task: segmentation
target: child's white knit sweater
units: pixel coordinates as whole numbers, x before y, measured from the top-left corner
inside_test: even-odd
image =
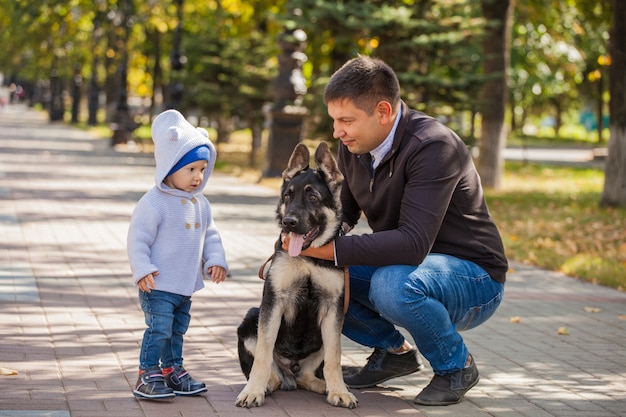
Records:
[[[206,130],[192,127],[179,112],[170,110],[161,114],[154,120],[152,128],[156,163],[155,186],[142,197],[134,209],[130,223],[127,240],[127,247],[131,270],[135,284],[146,275],[159,271],[155,279],[156,289],[187,296],[204,287],[203,278],[208,278],[206,268],[217,265],[229,270],[219,232],[214,223],[209,202],[202,192],[214,167],[216,154],[215,148],[208,138]],[[210,159],[204,174],[204,180],[193,194],[180,190],[167,187],[163,181],[168,172],[187,152],[200,145],[208,145],[210,152]]]

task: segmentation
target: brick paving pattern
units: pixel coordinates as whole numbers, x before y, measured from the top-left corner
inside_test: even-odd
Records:
[[[301,391],[273,393],[262,408],[242,409],[234,406],[235,397],[246,384],[237,360],[235,329],[248,308],[259,304],[262,286],[256,271],[272,250],[278,231],[274,218],[276,191],[229,176],[215,174],[205,188],[221,231],[232,275],[223,285],[210,284],[193,296],[192,321],[185,343],[185,365],[195,378],[206,382],[209,389],[205,397],[180,398],[168,403],[135,400],[131,392],[136,379],[138,355],[144,324],[126,259],[125,242],[130,214],[139,197],[153,185],[153,155],[111,150],[108,139],[98,139],[74,127],[48,123],[46,115],[21,105],[10,105],[0,112],[0,356],[0,368],[18,371],[17,375],[0,376],[0,415],[17,417],[264,416],[390,416],[605,417],[626,416],[626,294],[513,262],[504,301],[497,314],[483,326],[463,334],[481,372],[481,380],[461,404],[447,407],[418,407],[410,401],[431,378],[430,368],[375,389],[353,390],[360,404],[354,411],[329,406],[321,395]],[[343,364],[362,365],[371,351],[343,338]]]

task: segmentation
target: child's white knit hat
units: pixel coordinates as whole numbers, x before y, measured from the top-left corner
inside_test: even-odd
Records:
[[[151,128],[152,138],[155,145],[155,153],[156,167],[155,180],[157,184],[161,183],[179,161],[183,159],[187,153],[201,146],[207,146],[210,151],[207,160],[214,164],[215,160],[214,148],[209,140],[207,131],[203,128],[197,128],[187,121],[181,113],[176,110],[166,110],[157,116],[154,120]],[[187,163],[194,162],[189,160]],[[205,159],[203,155],[201,159]]]

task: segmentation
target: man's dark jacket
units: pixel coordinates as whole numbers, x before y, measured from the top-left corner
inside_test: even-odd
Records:
[[[494,280],[504,283],[508,265],[500,235],[488,211],[479,177],[467,146],[454,132],[432,117],[410,109],[402,102],[402,116],[394,136],[392,148],[382,160],[372,175],[370,154],[358,155],[350,153],[344,145],[340,144],[337,163],[345,177],[341,197],[345,221],[351,226],[355,225],[363,212],[374,233],[357,236],[351,235],[337,238],[335,244],[337,265],[419,265],[429,253],[441,253],[472,261],[487,271]]]

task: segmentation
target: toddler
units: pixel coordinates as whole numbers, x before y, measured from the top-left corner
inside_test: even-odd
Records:
[[[139,377],[133,393],[138,399],[170,399],[177,395],[186,396],[197,395],[207,391],[206,385],[193,379],[183,366],[183,337],[189,327],[191,299],[192,294],[204,287],[203,278],[209,278],[217,284],[225,280],[228,268],[219,232],[213,220],[209,202],[202,192],[215,164],[216,151],[205,129],[193,127],[177,110],[166,110],[154,119],[151,130],[155,148],[154,152],[156,163],[155,186],[140,199],[132,213],[127,240],[128,255],[134,282],[138,287],[139,299],[147,327],[142,340],[139,362]]]

